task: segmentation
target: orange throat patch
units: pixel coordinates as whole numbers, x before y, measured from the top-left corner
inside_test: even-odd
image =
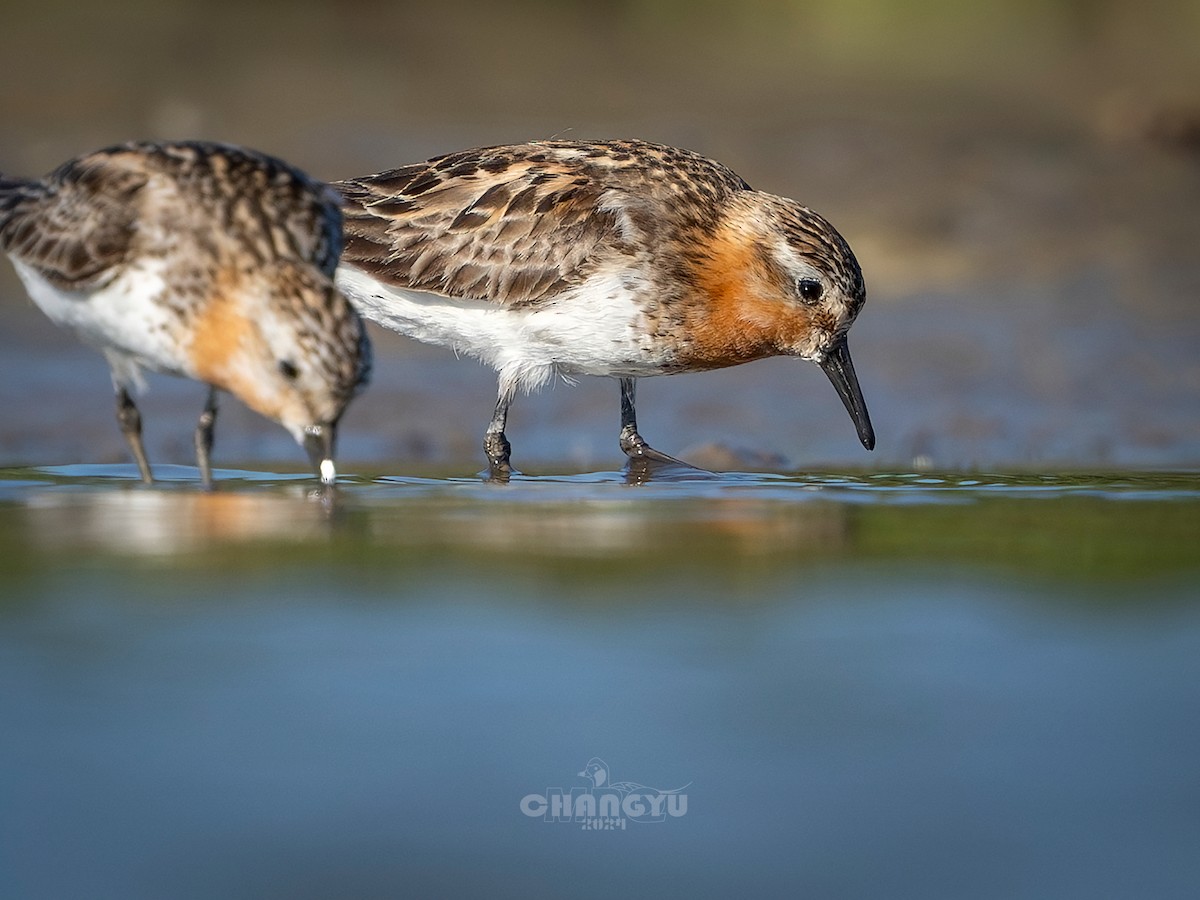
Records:
[[[688,368],[700,369],[720,368],[787,353],[812,328],[807,310],[788,298],[779,273],[747,234],[739,229],[727,226],[717,233],[696,267],[695,278],[697,300],[686,319],[687,337],[683,361]]]
[[[218,286],[193,323],[189,356],[196,378],[235,395],[249,407],[270,418],[278,420],[283,398],[274,397],[263,379],[254,377],[253,370],[256,359],[270,363],[269,354],[258,325],[248,314],[236,288],[226,282]]]

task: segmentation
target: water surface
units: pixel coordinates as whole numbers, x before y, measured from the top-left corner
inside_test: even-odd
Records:
[[[23,897],[557,896],[680,895],[995,897],[1193,896],[1200,879],[1200,606],[1197,595],[1200,477],[1193,473],[716,475],[680,472],[632,485],[621,471],[517,478],[505,486],[466,477],[353,474],[332,498],[305,476],[223,469],[216,493],[196,491],[195,469],[163,467],[164,484],[148,490],[125,465],[8,469],[0,473],[0,722],[2,892]],[[608,763],[613,781],[687,791],[686,815],[602,832],[522,814],[522,797],[591,787],[580,773],[594,756]]]

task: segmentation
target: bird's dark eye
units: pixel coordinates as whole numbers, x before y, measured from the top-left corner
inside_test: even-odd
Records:
[[[278,363],[278,368],[281,374],[288,380],[294,380],[298,377],[299,372],[295,364],[287,360],[283,360]]]
[[[822,298],[824,291],[822,283],[814,278],[800,278],[797,283],[797,291],[802,301],[808,304],[815,304]]]

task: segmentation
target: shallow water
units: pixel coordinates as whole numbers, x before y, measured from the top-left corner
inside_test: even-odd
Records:
[[[162,467],[160,488],[138,486],[131,465],[0,469],[0,718],[6,897],[471,896],[650,894],[706,896],[1192,896],[1199,878],[1200,720],[1200,476],[1195,473],[715,475],[677,470],[635,485],[621,471],[518,478],[503,486],[473,478],[352,473],[333,496],[302,476],[222,469],[218,492],[198,493],[193,468]],[[522,813],[522,798],[588,788],[580,773],[594,756],[609,764],[612,780],[685,792],[686,814],[651,823],[627,816],[606,834]]]

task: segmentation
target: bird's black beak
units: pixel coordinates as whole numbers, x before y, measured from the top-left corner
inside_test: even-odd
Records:
[[[306,429],[303,445],[315,470],[324,485],[334,484],[336,478],[336,470],[333,459],[336,434],[336,425],[329,423],[311,426]]]
[[[847,340],[843,338],[840,343],[828,352],[819,364],[836,389],[857,429],[860,440],[867,450],[873,450],[875,443],[875,437],[869,416],[848,348]]]

